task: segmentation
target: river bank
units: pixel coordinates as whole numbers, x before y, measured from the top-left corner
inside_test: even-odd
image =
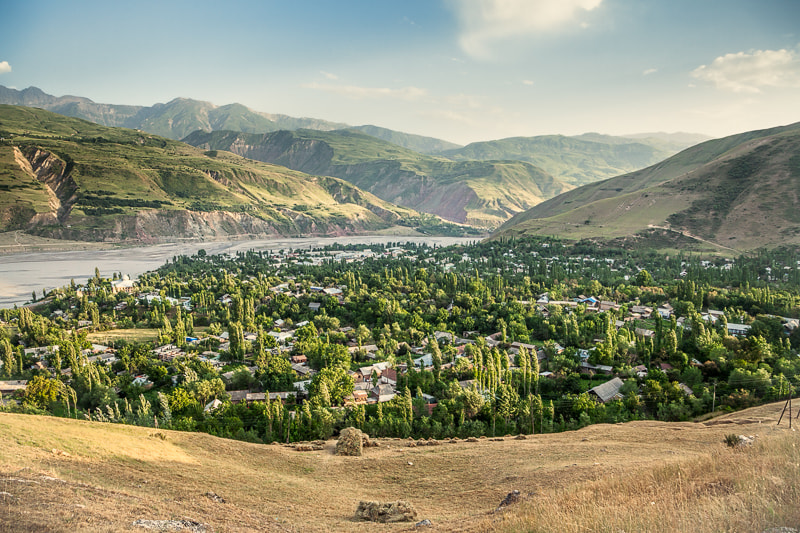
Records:
[[[390,235],[362,235],[364,236],[288,238],[170,243],[146,246],[116,247],[99,244],[96,248],[70,249],[59,248],[55,251],[34,251],[0,254],[0,309],[29,302],[34,290],[40,298],[43,289],[49,290],[69,284],[73,278],[77,284],[85,283],[94,273],[96,267],[102,276],[111,277],[115,272],[130,275],[132,279],[143,273],[157,268],[178,255],[192,255],[202,248],[209,254],[232,253],[250,250],[267,250],[319,248],[336,244],[382,244],[400,242],[412,242],[440,246],[470,243],[481,239],[476,237],[457,237]],[[79,243],[90,245],[95,243]]]

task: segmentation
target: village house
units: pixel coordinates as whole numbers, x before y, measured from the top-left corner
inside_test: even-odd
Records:
[[[150,378],[146,375],[142,374],[143,375],[138,375],[133,378],[132,384],[144,388],[142,389],[148,390],[152,388],[154,383],[148,379]]]
[[[317,372],[306,364],[302,364],[292,363],[291,367],[300,377],[309,378],[316,374]]]
[[[390,385],[386,384],[380,384],[371,389],[371,394],[376,401],[380,403],[391,401],[396,395],[394,388]]]
[[[129,275],[125,275],[120,279],[112,282],[112,293],[117,293],[122,292],[130,294],[134,294],[137,290],[135,285],[135,281],[130,279]]]
[[[24,392],[26,388],[28,381],[26,380],[10,380],[6,381],[0,381],[0,395],[4,396],[11,395],[19,391]]]
[[[269,392],[269,400],[274,401],[278,400],[285,404],[289,398],[296,398],[298,392],[294,391],[287,391],[283,392]],[[246,392],[244,399],[248,405],[254,403],[258,402],[262,403],[266,402],[266,392]]]
[[[618,376],[608,381],[589,390],[589,394],[596,396],[601,403],[606,403],[614,399],[622,399],[623,395],[619,392],[624,383]]]
[[[347,405],[362,405],[368,403],[369,396],[368,391],[364,390],[354,390],[354,392],[350,395],[344,399],[344,403],[347,407]]]
[[[613,372],[613,367],[606,365],[594,365],[586,361],[580,362],[580,370],[579,370],[581,374],[593,375],[598,374],[611,375]]]
[[[737,323],[727,323],[727,330],[729,335],[738,336],[746,336],[749,331],[751,327],[750,325],[741,324]]]
[[[93,363],[97,362],[105,365],[112,364],[118,360],[114,352],[105,352],[94,355],[87,358],[88,362]]]
[[[653,310],[651,307],[640,305],[634,305],[629,308],[629,313],[637,315],[643,319],[647,319],[651,317]]]
[[[662,319],[668,319],[672,316],[673,312],[673,307],[668,303],[666,303],[656,309],[658,313]]]
[[[607,311],[610,310],[615,310],[615,311],[620,309],[620,305],[615,302],[611,301],[601,301],[599,305],[599,308],[601,312]]]
[[[43,359],[47,355],[54,354],[59,351],[59,345],[51,345],[53,346],[27,348],[22,351],[26,357],[34,357],[39,359],[39,360]]]
[[[150,352],[157,357],[162,361],[171,361],[175,359],[175,358],[184,354],[183,350],[173,344],[168,344],[157,347]]]

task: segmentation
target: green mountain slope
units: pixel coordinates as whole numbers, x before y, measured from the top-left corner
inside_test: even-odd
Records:
[[[643,168],[674,154],[678,150],[671,150],[628,139],[624,142],[618,142],[616,137],[614,143],[604,136],[597,136],[593,140],[555,135],[532,137],[518,137],[470,144],[463,148],[441,152],[441,155],[457,161],[511,159],[529,162],[544,170],[559,180],[577,186],[583,185]]]
[[[690,148],[652,167],[573,190],[534,207],[510,220],[498,231],[497,236],[537,233],[554,234],[569,238],[615,238],[659,228],[667,232],[707,241],[717,246],[746,250],[757,247],[800,242],[800,219],[796,207],[800,202],[800,123],[788,126],[750,132],[710,141]]]
[[[414,211],[396,207],[337,178],[310,176],[283,168],[247,160],[229,153],[206,152],[175,141],[128,129],[110,128],[36,109],[1,105],[0,116],[0,230],[24,229],[40,235],[81,240],[125,240],[144,241],[178,237],[203,237],[248,234],[284,235],[353,233],[378,229],[419,217]]]
[[[183,140],[189,144],[207,149],[226,150],[245,157],[281,165],[308,173],[339,177],[390,202],[437,215],[452,221],[487,227],[496,227],[512,215],[571,188],[529,163],[517,161],[472,161],[454,162],[443,158],[427,156],[352,130],[327,132],[299,130],[293,132],[283,131],[260,135],[220,131],[211,133],[195,132]]]

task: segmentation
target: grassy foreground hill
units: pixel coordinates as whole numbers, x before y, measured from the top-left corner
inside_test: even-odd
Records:
[[[334,176],[345,180],[389,202],[436,215],[451,221],[486,227],[496,227],[513,215],[571,188],[529,163],[520,161],[470,161],[454,162],[444,158],[427,156],[353,130],[325,132],[308,130],[283,131],[259,135],[231,131],[195,132],[183,140],[189,144],[211,150],[226,150],[248,158],[269,162],[311,174]]]
[[[145,242],[172,238],[215,237],[251,234],[265,235],[344,234],[375,230],[419,219],[416,212],[392,205],[343,181],[332,177],[311,176],[280,167],[251,161],[226,152],[205,152],[182,143],[133,130],[106,127],[33,108],[0,105],[0,230],[22,229],[41,236],[90,241],[126,241]]]
[[[787,126],[750,132],[706,142],[688,149],[662,162],[642,170],[575,189],[541,204],[507,222],[496,235],[549,234],[569,238],[624,238],[635,234],[670,233],[722,248],[744,251],[759,247],[800,243],[800,225],[796,207],[800,201],[800,123]]]
[[[784,403],[762,406],[700,423],[631,422],[626,424],[590,426],[575,432],[530,436],[525,440],[481,440],[410,448],[407,440],[381,439],[379,448],[367,448],[363,457],[341,457],[333,455],[334,441],[328,441],[321,451],[299,452],[288,446],[251,444],[198,434],[37,416],[0,413],[0,531],[143,531],[133,526],[135,520],[187,519],[207,525],[207,531],[376,531],[376,525],[352,519],[359,500],[410,501],[421,519],[430,519],[433,531],[693,531],[697,532],[754,531],[800,524],[797,493],[800,482],[800,446],[785,417],[780,427],[775,425]],[[733,449],[722,443],[727,434],[757,435],[753,447]],[[519,490],[523,501],[496,512],[501,501],[511,490]],[[381,531],[409,531],[413,523],[378,525]]]

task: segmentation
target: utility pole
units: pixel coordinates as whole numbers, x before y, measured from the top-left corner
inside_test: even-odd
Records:
[[[716,379],[713,384],[713,389],[712,408],[712,412],[713,414],[715,410],[716,390],[716,383],[717,385]]]
[[[792,429],[792,409],[791,411],[792,403],[792,391],[791,384],[789,384],[788,395],[787,402],[784,407],[778,421],[776,425],[780,425],[781,420],[788,407],[789,413],[789,428]],[[781,386],[780,390],[779,395],[782,395],[783,383],[783,378],[782,376],[780,386]]]

